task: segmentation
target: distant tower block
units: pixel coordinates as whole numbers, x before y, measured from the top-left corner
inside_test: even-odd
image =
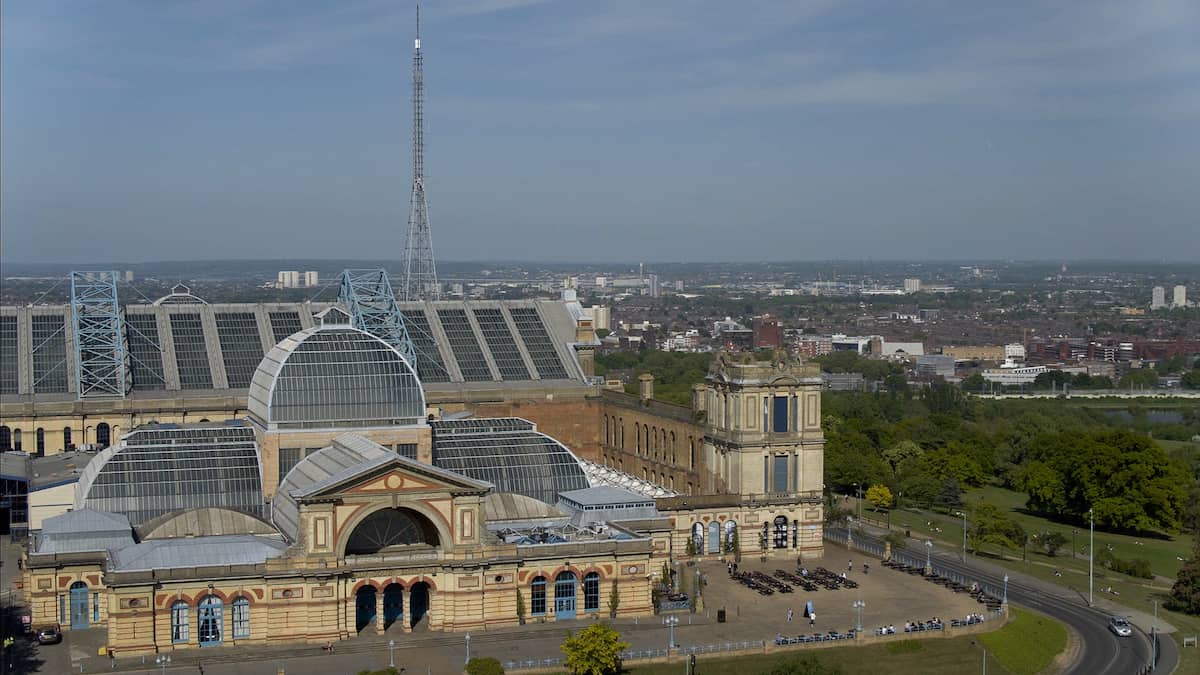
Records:
[[[424,158],[424,119],[423,114],[424,92],[421,45],[419,35],[419,7],[418,3],[412,71],[413,87],[413,113],[412,136],[413,182],[410,203],[410,211],[405,249],[404,300],[436,300],[440,298],[440,288],[437,281],[428,208],[425,189]]]

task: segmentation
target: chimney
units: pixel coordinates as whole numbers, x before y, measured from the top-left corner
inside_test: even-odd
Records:
[[[639,374],[639,384],[640,398],[645,402],[653,399],[653,390],[654,376],[648,373]]]

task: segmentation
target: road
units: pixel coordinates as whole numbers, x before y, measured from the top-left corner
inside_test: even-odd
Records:
[[[1008,575],[1007,591],[1009,601],[1043,613],[1066,624],[1078,635],[1081,644],[1076,659],[1064,672],[1068,675],[1127,675],[1138,673],[1149,663],[1151,651],[1150,639],[1139,629],[1132,638],[1118,638],[1108,628],[1109,615],[1088,607],[1084,599],[1074,595],[1068,590],[986,562],[969,558],[964,564],[955,553],[934,546],[934,567],[974,579],[980,583],[998,589],[1005,587],[1003,576]],[[1157,673],[1172,673],[1178,662],[1179,655],[1174,643],[1167,635],[1159,641],[1161,651]],[[924,551],[904,549],[908,555],[920,561],[924,559]]]

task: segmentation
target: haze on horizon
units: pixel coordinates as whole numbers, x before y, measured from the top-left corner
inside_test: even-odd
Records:
[[[563,0],[446,0],[421,7],[428,103],[427,167],[435,252],[441,260],[711,260],[1081,259],[1196,260],[1200,243],[1200,5],[1191,0],[880,4],[854,0],[795,2],[567,2]],[[181,3],[48,0],[0,5],[0,261],[47,262],[317,258],[399,258],[408,214],[412,3],[393,0],[212,0]]]

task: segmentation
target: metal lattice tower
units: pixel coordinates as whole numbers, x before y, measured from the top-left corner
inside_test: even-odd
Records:
[[[339,301],[345,305],[351,317],[351,323],[354,327],[376,336],[397,348],[415,370],[415,350],[404,320],[397,303],[385,269],[346,270],[342,273]]]
[[[419,34],[419,6],[418,2],[412,71],[413,106],[412,145],[413,179],[407,234],[405,248],[405,274],[403,296],[404,300],[436,300],[440,298],[440,289],[437,280],[425,186],[424,157],[424,94],[422,56]]]
[[[87,272],[71,271],[71,306],[74,329],[74,347],[79,399],[123,398],[129,390],[130,379],[125,342],[116,287],[116,271]]]

